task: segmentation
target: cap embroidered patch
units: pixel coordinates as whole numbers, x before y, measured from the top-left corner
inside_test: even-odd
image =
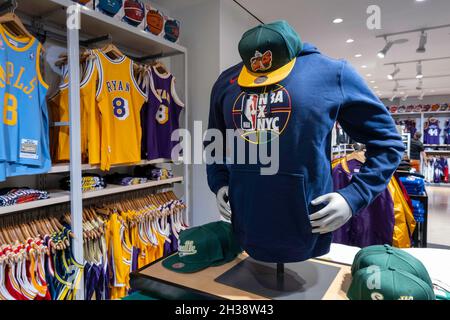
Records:
[[[251,67],[254,73],[255,72],[262,71],[266,71],[270,69],[272,66],[272,60],[273,56],[271,51],[267,50],[264,54],[262,54],[258,51],[256,51],[254,56],[251,60]]]

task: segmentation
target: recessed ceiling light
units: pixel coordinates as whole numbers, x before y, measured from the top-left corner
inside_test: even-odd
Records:
[[[341,18],[337,18],[333,20],[334,25],[335,24],[339,24],[343,22],[344,20]]]
[[[362,65],[361,68],[366,69],[367,67],[367,65]]]
[[[369,77],[372,77],[372,74],[369,73],[365,76]]]
[[[376,89],[380,88],[377,86],[372,87],[375,89]]]
[[[354,39],[350,39],[352,38],[348,39],[345,41],[348,43],[353,43],[354,41]]]
[[[427,0],[416,0],[416,2],[425,2]]]
[[[377,82],[374,80],[373,80],[369,82],[373,84]]]
[[[355,58],[359,58],[362,57],[362,54],[357,54],[356,53]]]
[[[436,91],[433,89],[430,91],[434,93]]]

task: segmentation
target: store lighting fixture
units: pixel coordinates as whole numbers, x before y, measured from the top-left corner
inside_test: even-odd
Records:
[[[378,89],[379,87],[378,86],[374,86],[373,89]]]
[[[380,51],[377,54],[380,59],[384,59],[388,52],[394,44],[402,44],[408,42],[408,39],[399,39],[391,41],[388,41],[386,36],[385,39],[386,43],[384,48]]]
[[[423,90],[422,89],[420,96],[418,98],[419,100],[423,100],[425,95],[425,91]]]
[[[417,64],[416,71],[417,69],[417,73],[416,77],[417,79],[421,79],[425,76],[423,76],[422,68],[422,64],[420,60]]]
[[[423,32],[422,30],[419,43],[419,46],[416,51],[418,53],[425,53],[426,51],[426,47],[425,47],[427,43],[427,34],[424,30]]]
[[[362,54],[357,54],[356,53],[355,58],[359,58],[362,57]]]
[[[354,41],[354,39],[350,38],[346,40],[346,43],[353,43]]]
[[[362,65],[361,68],[366,69],[367,67],[367,65]]]
[[[409,95],[407,94],[406,94],[402,97],[402,101],[406,101],[408,99]]]
[[[400,72],[400,68],[395,64],[394,66],[394,70],[393,73],[392,73],[387,76],[389,80],[393,80],[396,75]]]
[[[393,90],[395,92],[397,92],[400,86],[399,82],[396,80],[395,82],[395,86]]]
[[[339,24],[343,22],[344,20],[341,18],[337,18],[333,20],[334,25],[335,24]]]
[[[375,80],[371,80],[371,81],[369,82],[373,84],[377,82]]]
[[[393,100],[397,98],[397,94],[395,94],[389,99],[391,102],[395,101]]]
[[[416,88],[416,89],[420,91],[423,90],[423,80],[421,79],[419,79],[418,84]]]
[[[368,73],[370,74],[366,74],[367,77],[372,77],[372,74]]]

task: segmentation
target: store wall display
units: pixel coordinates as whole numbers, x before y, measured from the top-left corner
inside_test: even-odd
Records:
[[[3,16],[4,22],[0,27],[0,45],[2,49],[0,55],[1,71],[4,76],[0,82],[0,97],[3,102],[0,107],[0,182],[9,177],[47,173],[51,167],[49,144],[49,124],[47,106],[45,99],[48,87],[42,77],[43,71],[41,65],[42,46],[37,39],[31,36],[25,28],[12,30],[6,21],[10,20],[18,24],[22,23],[14,15],[8,14]]]
[[[434,183],[450,183],[449,175],[450,161],[450,157],[440,156],[429,156],[423,163],[423,173],[427,182]]]
[[[211,190],[218,196],[229,198],[231,207],[233,227],[240,244],[249,255],[257,260],[281,263],[297,262],[325,254],[329,251],[333,231],[370,204],[386,187],[389,179],[397,167],[404,151],[404,147],[391,116],[381,102],[367,86],[364,80],[348,64],[324,57],[313,45],[301,43],[295,31],[285,21],[260,26],[245,33],[238,48],[243,61],[223,72],[214,85],[211,96],[209,128],[220,129],[225,137],[225,129],[237,130],[246,144],[257,144],[277,139],[279,143],[279,173],[271,176],[261,175],[261,164],[229,165],[214,164],[207,167],[208,181]],[[328,149],[331,144],[331,132],[335,124],[336,118],[347,133],[355,140],[365,144],[370,155],[361,170],[365,174],[355,174],[350,185],[333,194],[332,177],[329,169],[330,159]],[[315,213],[320,210],[334,222],[329,230],[323,223],[325,219],[313,218]],[[264,125],[276,122],[275,128]],[[313,205],[312,201],[323,195],[327,198],[319,198]],[[266,43],[278,43],[275,48]],[[281,212],[281,216],[272,213]],[[281,32],[283,40],[278,37]]]
[[[153,160],[161,158],[170,159],[172,150],[177,142],[172,140],[172,133],[179,128],[179,117],[185,106],[176,93],[175,78],[161,62],[152,63],[147,65],[136,64],[119,51],[114,45],[111,44],[104,48],[84,51],[80,57],[82,74],[80,87],[81,105],[81,136],[82,162],[94,165],[100,164],[101,170],[108,170],[113,165],[138,163],[143,159]],[[58,92],[49,99],[52,122],[67,122],[69,118],[69,110],[67,76],[63,76]],[[52,156],[55,162],[67,162],[69,158],[69,127],[54,127],[51,134],[52,146]],[[57,62],[65,70],[66,57]]]

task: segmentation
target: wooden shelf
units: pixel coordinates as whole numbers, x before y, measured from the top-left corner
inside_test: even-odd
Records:
[[[178,183],[182,183],[184,179],[181,177],[173,177],[175,178],[157,181],[152,181],[142,184],[128,186],[112,185],[108,185],[108,187],[102,190],[85,192],[82,197],[84,199],[89,199],[122,193],[150,188]],[[0,215],[45,207],[70,202],[70,192],[68,191],[55,190],[49,192],[50,199],[48,199],[10,206],[4,207],[0,207]]]
[[[156,159],[154,160],[142,160],[141,162],[134,164],[124,164],[111,166],[111,168],[127,167],[132,166],[151,165],[168,163],[169,164],[173,164],[172,160],[168,159]],[[63,163],[61,164],[55,164],[52,168],[48,173],[49,174],[54,174],[70,172],[70,164],[68,163]],[[99,165],[95,165],[93,166],[88,164],[84,164],[83,166],[82,164],[82,171],[99,170],[100,170],[100,166]]]
[[[156,36],[149,32],[133,27],[126,23],[108,16],[100,12],[81,6],[81,18],[80,39],[88,37],[93,38],[106,35],[111,35],[113,43],[119,47],[123,47],[134,52],[135,54],[148,55],[157,55],[162,54],[166,55],[181,54],[186,52],[186,48],[178,44],[168,41],[162,37]],[[68,0],[20,0],[17,12],[32,17],[42,18],[46,23],[51,23],[66,29],[66,8],[76,3]]]

